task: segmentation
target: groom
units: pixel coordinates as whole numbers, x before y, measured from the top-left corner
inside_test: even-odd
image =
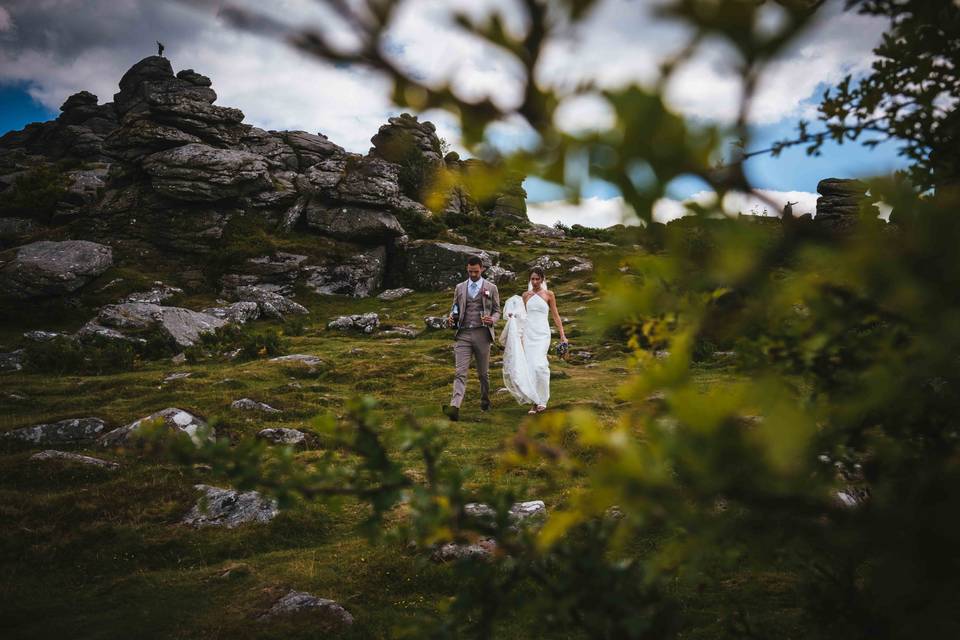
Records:
[[[456,371],[450,405],[443,407],[444,413],[453,421],[459,420],[459,409],[464,397],[466,382],[471,356],[475,357],[481,392],[481,411],[490,409],[489,390],[489,370],[490,350],[495,338],[494,325],[500,318],[500,305],[498,289],[493,283],[485,280],[481,275],[483,268],[481,259],[477,256],[472,256],[468,259],[466,268],[468,279],[458,284],[454,294],[454,308],[457,312],[457,318],[452,312],[447,319],[448,327],[456,328],[454,348]]]

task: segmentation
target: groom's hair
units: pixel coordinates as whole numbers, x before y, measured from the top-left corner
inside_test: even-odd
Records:
[[[467,265],[482,265],[483,263],[480,257],[475,255],[471,255],[467,261]]]

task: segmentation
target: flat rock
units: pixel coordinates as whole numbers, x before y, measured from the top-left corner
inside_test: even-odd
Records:
[[[195,488],[204,493],[199,501],[184,517],[181,522],[197,528],[216,526],[231,528],[250,523],[266,523],[272,520],[279,512],[276,501],[265,498],[255,491],[241,492],[230,489],[224,489],[203,484],[196,484]]]
[[[104,245],[83,240],[51,241],[43,240],[19,247],[14,258],[0,268],[0,295],[21,299],[36,297],[62,295],[75,291],[113,265],[112,249]]]
[[[43,461],[48,460],[64,460],[112,470],[118,469],[121,466],[117,463],[89,456],[74,453],[55,450],[45,450],[35,454],[30,457],[31,460]]]
[[[259,618],[264,620],[280,616],[286,616],[305,611],[317,612],[323,616],[322,626],[332,628],[343,628],[351,626],[354,621],[353,616],[339,604],[334,601],[317,597],[309,593],[292,590],[275,602],[271,609]]]
[[[379,326],[380,322],[378,313],[367,313],[365,314],[359,314],[340,316],[329,322],[326,328],[344,331],[354,330],[369,334],[373,333]]]
[[[303,432],[296,429],[288,428],[270,428],[261,430],[257,434],[257,438],[276,444],[300,446],[305,444],[306,436]]]
[[[249,398],[242,398],[232,402],[230,406],[232,409],[244,411],[258,411],[264,413],[280,413],[281,411],[272,407],[268,404],[253,400]]]
[[[180,347],[189,347],[196,343],[202,334],[210,333],[227,324],[226,320],[204,313],[178,307],[172,307],[140,302],[129,302],[113,305],[107,305],[101,309],[96,319],[97,324],[115,329],[123,333],[130,331],[159,330],[168,336]]]
[[[377,297],[378,299],[386,301],[394,301],[413,293],[414,293],[414,289],[404,288],[397,288],[383,291]]]
[[[99,441],[102,447],[106,447],[127,444],[137,433],[143,424],[159,421],[165,429],[173,433],[186,433],[198,447],[201,443],[198,430],[207,426],[204,421],[188,412],[178,408],[170,407],[141,418],[123,427],[118,428],[104,434]],[[215,434],[211,428],[207,439],[213,440]]]
[[[64,419],[55,423],[39,424],[13,430],[5,433],[3,437],[21,441],[27,443],[41,445],[79,445],[93,442],[105,432],[106,424],[102,419],[94,417]]]

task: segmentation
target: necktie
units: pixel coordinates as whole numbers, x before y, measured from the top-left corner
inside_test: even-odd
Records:
[[[474,282],[472,281],[469,286],[469,291],[471,299],[476,297],[479,285],[478,282]]]

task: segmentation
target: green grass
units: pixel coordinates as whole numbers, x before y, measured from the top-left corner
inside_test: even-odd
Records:
[[[31,450],[5,445],[0,454],[0,620],[6,638],[117,638],[135,633],[142,638],[316,638],[309,616],[264,625],[255,619],[289,588],[340,601],[357,619],[347,638],[390,638],[406,630],[423,630],[459,587],[454,568],[438,565],[392,541],[369,541],[358,531],[368,509],[349,500],[337,506],[299,503],[265,526],[196,530],[176,524],[196,501],[195,483],[211,481],[204,469],[161,464],[144,455],[90,449],[83,452],[121,462],[119,472],[80,468],[63,462],[30,462]],[[421,326],[424,315],[441,315],[449,303],[449,293],[417,293],[395,302],[316,296],[301,290],[296,297],[312,311],[298,335],[282,337],[287,353],[317,354],[325,363],[313,373],[298,365],[256,360],[241,362],[211,360],[174,366],[169,360],[141,362],[133,370],[101,376],[52,376],[20,372],[0,377],[0,431],[77,416],[99,416],[115,427],[174,405],[216,422],[219,434],[237,442],[268,426],[308,429],[311,417],[328,410],[341,415],[349,398],[363,393],[378,398],[388,432],[407,410],[434,417],[449,399],[453,370],[450,334],[430,331],[412,339],[343,334],[326,330],[326,322],[338,314],[377,311],[384,323]],[[604,339],[602,328],[595,324],[596,294],[591,273],[552,279],[562,315],[577,327],[574,348],[591,350],[597,357],[586,365],[553,361],[552,407],[589,407],[610,423],[616,418],[616,391],[632,366],[618,343]],[[460,422],[445,425],[446,455],[458,465],[472,470],[471,488],[490,482],[524,482],[532,499],[544,499],[550,508],[561,504],[572,487],[551,487],[536,469],[504,476],[496,463],[505,443],[529,417],[506,393],[494,394],[494,411],[480,413],[477,380],[471,376]],[[692,637],[716,637],[723,626],[715,611],[735,596],[726,587],[685,591]],[[507,249],[505,259],[514,268],[543,252],[588,255],[597,262],[616,259],[615,251],[583,242],[549,240]],[[497,637],[579,637],[507,611]],[[269,416],[231,411],[230,402],[243,396],[269,403],[283,413]],[[48,329],[47,315],[5,326],[2,336],[9,345],[26,328]],[[723,369],[702,367],[695,374],[705,389],[731,378]],[[498,351],[490,375],[493,390],[501,387]],[[214,293],[188,297],[191,307],[213,302]],[[745,579],[742,593],[758,599],[756,583]],[[520,291],[520,284],[501,286],[502,299]],[[171,372],[191,372],[190,377],[163,384]],[[57,326],[74,330],[84,319],[72,318]],[[281,322],[258,322],[257,327],[283,329]],[[776,573],[770,580],[783,592],[785,580]],[[318,452],[309,449],[296,454],[306,462]],[[229,578],[220,577],[228,567],[238,567]]]

